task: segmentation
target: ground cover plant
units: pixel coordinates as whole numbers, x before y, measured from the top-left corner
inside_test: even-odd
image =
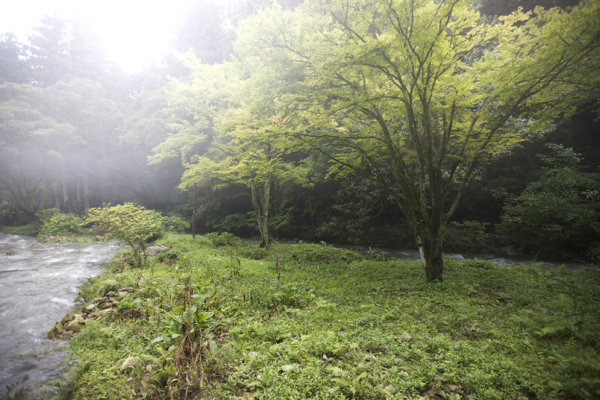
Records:
[[[591,267],[580,271],[548,270],[536,264],[501,266],[478,260],[445,260],[445,282],[427,284],[421,262],[402,260],[377,261],[363,255],[323,245],[275,245],[272,250],[253,250],[258,244],[244,243],[216,247],[207,238],[168,234],[157,243],[170,247],[169,256],[148,257],[145,269],[124,268],[127,249],[116,256],[105,275],[90,279],[81,289],[84,306],[105,295],[123,294],[115,311],[89,321],[70,345],[73,363],[62,386],[65,397],[76,399],[117,399],[143,397],[150,399],[307,399],[587,399],[600,397],[600,363],[597,352],[600,345],[600,273]]]

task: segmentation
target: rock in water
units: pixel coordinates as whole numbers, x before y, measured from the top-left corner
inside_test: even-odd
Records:
[[[74,333],[70,332],[64,331],[64,332],[56,336],[57,339],[63,339],[70,340],[72,338],[73,334]]]
[[[51,340],[55,339],[58,334],[55,329],[55,327],[47,333],[47,338]]]
[[[47,337],[47,338],[53,340],[57,338],[61,338],[60,336],[63,332],[63,325],[62,327],[61,323],[58,323],[48,332]]]

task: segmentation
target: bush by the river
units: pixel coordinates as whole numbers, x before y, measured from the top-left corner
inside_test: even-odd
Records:
[[[166,231],[178,233],[184,233],[190,230],[190,222],[184,219],[178,215],[168,215],[161,217],[163,226]]]
[[[76,234],[81,231],[81,218],[73,214],[62,214],[56,209],[45,210],[47,211],[42,218],[42,224],[38,234],[43,235],[59,235]],[[51,212],[55,210],[58,212],[53,213]]]

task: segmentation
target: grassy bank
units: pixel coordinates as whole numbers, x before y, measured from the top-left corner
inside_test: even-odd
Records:
[[[28,236],[37,236],[38,234],[39,227],[33,224],[21,226],[0,226],[0,232],[7,234],[19,235]]]
[[[65,396],[75,399],[170,398],[207,399],[240,398],[291,399],[317,398],[322,399],[587,399],[600,397],[600,363],[597,352],[600,339],[600,273],[591,269],[579,271],[547,271],[534,265],[505,267],[479,261],[447,261],[444,284],[425,284],[421,263],[403,260],[375,261],[349,251],[316,245],[281,245],[271,253],[246,244],[213,248],[205,238],[192,239],[186,235],[168,235],[158,243],[170,247],[169,253],[150,258],[145,270],[124,268],[125,254],[118,255],[109,267],[113,272],[92,279],[81,289],[86,305],[111,291],[123,294],[115,311],[91,320],[69,346],[75,361],[68,374]],[[130,367],[119,369],[128,358]]]

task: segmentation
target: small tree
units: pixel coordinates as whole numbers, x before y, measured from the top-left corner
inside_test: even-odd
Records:
[[[161,231],[161,220],[141,206],[137,206],[132,203],[127,203],[111,207],[105,204],[102,208],[95,208],[89,209],[87,218],[82,224],[95,224],[107,232],[104,238],[108,240],[113,238],[123,241],[129,245],[132,249],[134,257],[140,266],[145,266],[145,260],[146,242]]]
[[[278,206],[285,204],[285,199],[294,186],[310,187],[308,170],[300,160],[302,156],[296,148],[292,148],[293,143],[282,138],[280,117],[275,114],[274,102],[268,93],[273,79],[248,65],[243,68],[240,64],[228,63],[211,66],[204,65],[190,53],[181,59],[192,72],[190,80],[173,82],[169,102],[173,114],[185,114],[187,118],[171,125],[175,133],[153,150],[156,154],[148,159],[153,164],[179,153],[186,169],[179,188],[186,191],[195,185],[199,187],[210,187],[214,190],[235,186],[246,190],[252,203],[258,229],[261,235],[260,247],[269,248],[274,241],[271,231],[271,219]],[[196,145],[202,143],[203,155],[193,155]],[[255,85],[262,87],[260,91],[254,90]]]

